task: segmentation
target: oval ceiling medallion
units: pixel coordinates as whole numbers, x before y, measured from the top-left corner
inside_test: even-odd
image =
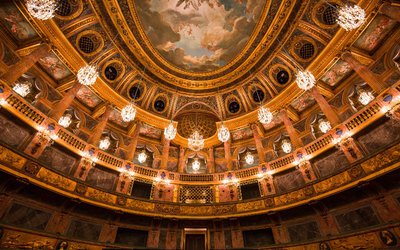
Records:
[[[141,22],[144,31],[153,47],[158,51],[161,56],[173,65],[184,70],[191,72],[210,72],[226,65],[236,57],[242,51],[252,35],[254,29],[260,18],[265,2],[266,1],[230,1],[210,0],[206,1],[190,0],[149,0],[147,1],[137,0],[135,4],[137,14]]]

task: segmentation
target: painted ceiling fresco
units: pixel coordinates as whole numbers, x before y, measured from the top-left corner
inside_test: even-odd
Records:
[[[19,41],[23,41],[32,38],[36,36],[36,32],[34,30],[11,1],[1,1],[0,6],[0,20],[3,25],[10,31],[14,38]]]
[[[206,72],[215,70],[227,64],[243,49],[250,37],[263,9],[265,1],[248,0],[136,0],[136,10],[146,33],[153,46],[157,49],[162,56],[174,65],[183,69],[193,72]]]

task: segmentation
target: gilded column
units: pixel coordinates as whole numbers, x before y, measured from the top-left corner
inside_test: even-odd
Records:
[[[183,146],[180,146],[179,156],[178,171],[180,173],[184,173],[185,171],[185,150]]]
[[[46,44],[42,44],[39,46],[32,52],[28,55],[21,58],[21,60],[16,63],[17,64],[12,65],[2,77],[2,78],[6,83],[11,84],[15,82],[25,73],[40,59],[44,57],[48,54],[51,49],[50,45]]]
[[[226,143],[225,141],[224,143],[225,160],[227,168],[228,171],[232,170],[231,152],[231,143],[229,139]]]
[[[170,140],[163,138],[163,146],[161,160],[161,164],[160,169],[162,169],[166,170],[168,166],[169,151],[170,147]]]
[[[377,77],[373,72],[369,70],[367,66],[364,65],[351,55],[351,52],[347,51],[344,51],[341,56],[343,60],[347,62],[354,71],[372,88],[376,93],[380,93],[381,91],[385,89],[385,85],[382,80]]]
[[[398,22],[400,22],[400,7],[398,6],[391,5],[390,3],[384,3],[381,8],[380,11],[381,13]]]
[[[133,161],[137,146],[137,144],[139,136],[141,124],[140,122],[137,122],[133,134],[131,138],[131,142],[128,147],[128,151],[126,156],[126,160]]]
[[[299,136],[287,114],[286,110],[282,109],[280,112],[281,118],[284,123],[286,129],[290,138],[291,142],[295,149],[298,148],[302,147],[302,143]]]
[[[211,146],[208,150],[208,159],[207,163],[208,173],[215,173],[215,163],[214,148],[212,147]]]
[[[260,164],[261,163],[265,163],[266,161],[264,152],[264,148],[262,142],[260,134],[258,130],[258,125],[256,124],[252,124],[251,127],[253,131],[253,135],[255,142],[258,154]]]
[[[339,116],[338,115],[329,104],[325,98],[319,93],[318,89],[314,86],[310,91],[310,92],[314,98],[316,100],[322,111],[332,126],[333,127],[337,126],[341,121]]]
[[[96,126],[93,131],[93,133],[90,137],[88,141],[89,144],[96,145],[99,143],[101,137],[103,132],[106,127],[108,120],[113,109],[111,105],[107,105],[106,109],[103,115],[102,116],[100,121]]]
[[[50,112],[49,116],[57,122],[61,118],[65,111],[71,104],[82,85],[78,82],[76,82],[73,86],[63,97],[57,104],[55,104],[53,108]]]

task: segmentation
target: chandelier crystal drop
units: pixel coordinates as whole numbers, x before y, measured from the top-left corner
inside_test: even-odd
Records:
[[[309,71],[308,70],[304,71],[298,70],[296,74],[296,81],[299,88],[306,91],[309,90],[315,86],[316,80],[313,74]]]
[[[136,115],[137,110],[136,109],[133,104],[129,104],[122,108],[121,112],[122,120],[125,122],[129,122],[134,120]]]
[[[262,107],[258,110],[258,117],[259,121],[263,124],[267,124],[271,123],[273,119],[273,115],[268,108]]]
[[[61,117],[60,118],[58,122],[58,124],[65,128],[68,128],[72,122],[72,116],[71,114],[67,114]]]
[[[360,91],[359,95],[358,100],[361,104],[365,106],[369,104],[374,98],[374,97],[371,92],[367,91]]]
[[[198,171],[200,170],[200,161],[199,163],[198,159],[195,159],[192,163],[192,167],[193,171],[197,172]]]
[[[16,83],[14,87],[13,88],[14,91],[22,97],[26,97],[31,91],[31,84],[29,82],[25,81],[26,82],[22,82]]]
[[[81,68],[80,68],[77,74],[77,78],[79,83],[86,86],[89,86],[94,85],[99,75],[97,68],[95,65],[87,65]]]
[[[286,139],[285,138],[282,142],[281,149],[282,147],[283,152],[288,153],[290,153],[292,150],[292,145],[290,141]]]
[[[252,165],[254,162],[254,156],[250,153],[252,152],[247,152],[245,158],[245,160],[248,165]]]
[[[365,22],[365,18],[366,16],[365,12],[362,8],[357,5],[351,6],[347,5],[340,8],[339,7],[338,13],[337,22],[341,27],[347,31],[350,31],[355,29],[359,27]]]
[[[138,156],[138,162],[142,164],[142,163],[146,162],[147,159],[147,155],[145,151],[143,150]]]
[[[230,133],[228,128],[223,124],[222,124],[218,131],[218,139],[222,142],[227,142],[230,138]]]
[[[176,137],[177,130],[174,126],[172,122],[173,121],[171,121],[168,126],[164,129],[164,135],[166,139],[171,141],[172,140]]]
[[[330,122],[325,120],[321,119],[319,122],[318,126],[321,132],[326,133],[330,130],[332,129]]]
[[[99,148],[104,151],[105,150],[106,150],[110,147],[111,143],[110,138],[111,137],[107,136],[99,142]]]
[[[202,135],[196,130],[195,130],[192,135],[188,138],[188,146],[191,150],[196,151],[198,151],[204,148],[204,140]]]
[[[27,0],[26,5],[28,12],[34,17],[41,20],[46,20],[50,19],[54,17],[54,12],[56,11],[57,7],[57,1],[55,0]]]

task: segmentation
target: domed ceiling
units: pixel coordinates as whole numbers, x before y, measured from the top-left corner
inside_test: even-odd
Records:
[[[136,11],[140,19],[144,31],[154,49],[169,63],[178,68],[191,72],[208,72],[213,71],[225,66],[235,58],[243,49],[249,40],[259,19],[265,3],[264,1],[224,1],[210,0],[206,1],[188,0],[171,1],[153,0],[143,1],[135,1]]]
[[[294,28],[291,23],[301,16],[306,6],[302,1],[256,1],[252,0],[244,1],[228,0],[224,1],[216,0],[179,0],[173,1],[151,0],[138,0],[134,1],[120,0],[122,1],[93,2],[97,15],[107,17],[99,20],[110,37],[115,37],[115,41],[123,50],[124,57],[129,58],[134,67],[142,71],[146,68],[145,76],[169,90],[178,90],[188,95],[195,96],[203,96],[221,89],[227,91],[247,81],[264,66],[276,51],[276,47],[281,45],[280,41]]]

